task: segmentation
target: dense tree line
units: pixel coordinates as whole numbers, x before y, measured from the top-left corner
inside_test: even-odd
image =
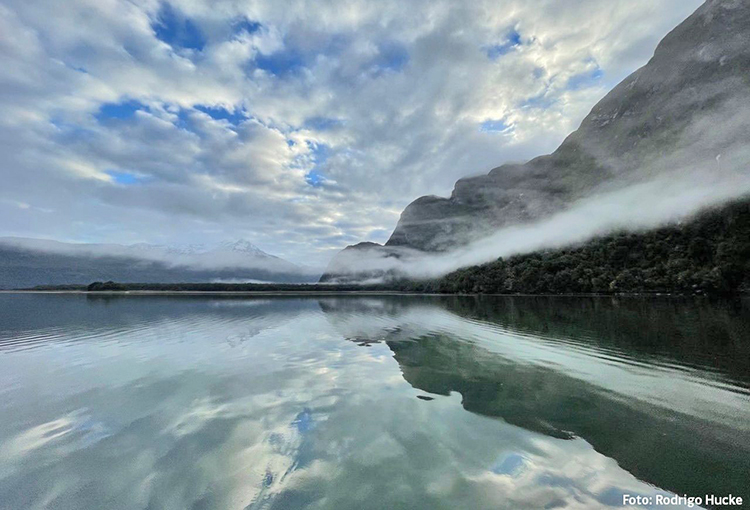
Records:
[[[750,293],[750,199],[707,211],[691,220],[644,232],[620,232],[597,238],[578,246],[519,255],[485,264],[461,269],[434,280],[412,280],[405,278],[392,278],[386,283],[377,285],[293,284],[246,284],[194,283],[174,284],[96,282],[88,286],[89,291],[149,290],[153,291],[316,292],[389,291],[470,294],[666,293],[719,295],[724,294]]]
[[[392,285],[366,285],[348,284],[344,285],[330,284],[298,284],[276,283],[194,283],[190,282],[182,283],[122,283],[111,281],[105,282],[94,282],[85,287],[67,286],[37,286],[34,290],[84,290],[92,292],[137,291],[182,292],[334,292],[391,291],[395,289]]]
[[[427,289],[443,293],[522,293],[537,294],[582,293],[654,293],[729,294],[750,291],[750,201],[743,201],[708,211],[689,221],[641,233],[621,232],[598,238],[576,247],[544,251],[502,259],[486,264],[457,270],[436,281],[421,284]]]

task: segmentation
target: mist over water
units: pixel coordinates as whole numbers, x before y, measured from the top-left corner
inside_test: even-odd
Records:
[[[426,277],[438,276],[459,268],[488,262],[501,257],[528,253],[543,249],[554,249],[582,243],[594,237],[618,231],[636,232],[656,228],[660,226],[687,220],[709,207],[721,205],[731,200],[746,197],[750,192],[750,173],[744,175],[734,174],[709,178],[699,173],[689,175],[680,175],[677,181],[672,175],[646,183],[635,185],[619,191],[606,192],[575,204],[565,211],[544,220],[528,224],[505,228],[486,238],[476,241],[465,247],[446,254],[431,256],[400,268],[409,274]]]
[[[500,167],[492,172],[518,174],[515,179],[508,179],[509,191],[519,192],[512,199],[524,204],[525,211],[548,210],[543,201],[562,201],[566,204],[553,214],[543,214],[523,221],[512,216],[494,218],[500,226],[492,227],[483,224],[482,210],[475,210],[463,217],[430,218],[414,222],[434,233],[442,245],[451,247],[437,254],[398,246],[387,246],[386,252],[376,249],[340,254],[335,261],[333,272],[346,273],[390,271],[417,278],[437,277],[460,268],[489,262],[501,257],[577,245],[595,237],[618,231],[636,232],[685,221],[707,209],[750,197],[750,108],[746,105],[750,96],[747,84],[731,75],[719,84],[727,90],[718,97],[712,87],[690,89],[698,104],[709,104],[709,99],[717,104],[702,110],[690,111],[686,119],[675,126],[664,127],[658,124],[662,119],[656,118],[658,129],[646,122],[634,125],[631,132],[615,132],[606,137],[590,124],[602,122],[592,111],[578,132],[573,133],[561,147],[574,144],[595,162],[595,171],[577,166],[580,162],[571,162],[573,177],[561,184],[553,173],[534,175],[533,161],[521,167]],[[449,226],[451,222],[465,222],[472,233],[466,240],[452,232]],[[618,146],[618,137],[626,138],[634,144],[627,151]],[[544,190],[548,187],[560,186],[567,191],[556,194]],[[622,121],[621,104],[614,113],[613,120]],[[646,107],[638,114],[647,119],[653,113]],[[497,200],[502,205],[510,199],[502,193]],[[491,200],[485,204],[490,209],[496,205]],[[499,186],[491,180],[486,186]],[[474,195],[480,195],[482,190],[474,189]],[[634,85],[639,79],[630,77]]]
[[[598,236],[620,231],[638,232],[686,221],[709,208],[720,206],[734,200],[750,198],[750,174],[731,173],[717,176],[708,176],[697,172],[693,174],[669,175],[641,184],[635,184],[620,190],[606,191],[575,203],[565,210],[546,219],[502,228],[492,234],[450,251],[433,254],[405,248],[389,248],[389,256],[375,250],[359,250],[355,253],[339,255],[335,267],[337,272],[348,273],[375,271],[391,271],[414,278],[427,278],[438,277],[460,268],[491,262],[499,258],[530,253],[540,250],[561,248],[578,245]]]
[[[48,295],[0,295],[0,508],[175,508],[535,508],[565,504],[588,508],[619,504],[622,494],[743,494],[750,471],[750,355],[748,302],[720,303],[686,300],[412,297],[241,298]]]

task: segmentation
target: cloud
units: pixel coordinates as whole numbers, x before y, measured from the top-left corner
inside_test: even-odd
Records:
[[[188,242],[244,237],[289,260],[322,266],[344,244],[359,240],[384,241],[406,203],[423,194],[446,194],[459,177],[485,171],[506,161],[526,159],[552,150],[607,90],[649,58],[658,40],[699,5],[700,0],[631,1],[605,5],[594,1],[528,3],[517,0],[466,2],[331,2],[321,5],[302,0],[288,2],[122,1],[28,2],[9,0],[0,9],[0,63],[5,71],[0,80],[0,148],[5,156],[0,164],[0,234],[104,242]]]
[[[455,314],[435,302],[360,298],[350,300],[231,300],[202,300],[178,305],[144,299],[128,305],[131,313],[111,313],[120,303],[90,301],[85,305],[86,333],[117,341],[80,342],[81,328],[45,329],[49,335],[13,322],[10,330],[26,342],[6,345],[10,348],[36,349],[23,356],[8,351],[1,359],[4,377],[18,382],[8,387],[11,416],[21,417],[2,437],[4,486],[12,508],[30,508],[53,498],[62,505],[78,507],[85,496],[106,497],[113,507],[146,506],[154,500],[169,508],[188,508],[203,504],[223,508],[263,504],[279,507],[292,500],[320,506],[353,507],[377,493],[379,507],[418,506],[431,498],[470,508],[546,506],[558,500],[589,508],[620,501],[622,493],[653,495],[663,491],[636,478],[614,459],[589,444],[590,438],[560,439],[512,425],[514,416],[541,422],[550,403],[585,396],[598,405],[638,414],[634,430],[658,424],[675,429],[669,418],[683,412],[674,445],[699,430],[734,430],[746,432],[747,396],[716,383],[717,374],[662,363],[657,374],[667,383],[653,385],[654,370],[595,346],[574,349],[566,342],[541,341],[525,331]],[[483,381],[510,383],[514,375],[530,381],[541,400],[516,411],[510,420],[490,419],[461,408],[466,399],[454,391],[448,396],[432,393],[429,404],[416,399],[426,392],[410,385],[408,363],[400,367],[392,352],[412,346],[426,383],[433,381],[447,393],[459,381],[465,394]],[[22,397],[20,388],[33,387],[40,373],[56,373],[54,393],[44,397],[45,411],[28,421],[23,412],[36,402]],[[82,315],[77,300],[70,300],[40,316],[39,321],[73,322]],[[483,386],[483,402],[502,412],[503,406],[487,398],[498,385]],[[82,377],[73,367],[83,359],[98,367]],[[455,363],[430,372],[440,355],[452,355]],[[726,444],[712,434],[705,434],[708,445]],[[89,409],[75,410],[75,402],[85,398]],[[35,477],[20,476],[33,468]],[[290,360],[280,372],[279,360]]]
[[[650,154],[645,163],[632,173],[627,171],[627,162],[612,160],[606,162],[614,177],[555,215],[523,224],[509,226],[446,253],[430,254],[406,248],[374,247],[342,252],[330,266],[333,274],[370,273],[370,283],[382,280],[381,272],[391,271],[419,278],[437,277],[459,268],[485,263],[503,257],[580,244],[596,236],[615,231],[638,231],[687,220],[704,209],[750,195],[750,174],[747,163],[750,159],[750,151],[744,134],[750,132],[750,115],[746,95],[741,94],[714,111],[696,116],[675,141],[672,152],[664,153],[663,146]]]

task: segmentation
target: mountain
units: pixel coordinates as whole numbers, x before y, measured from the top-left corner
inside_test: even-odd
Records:
[[[313,271],[264,252],[245,240],[221,243],[215,246],[199,245],[184,245],[168,246],[144,244],[127,245],[105,244],[76,244],[37,239],[0,237],[0,288],[27,288],[39,285],[87,284],[92,282],[113,280],[126,283],[185,283],[218,281],[241,282],[257,281],[294,283],[316,281],[317,275]]]
[[[521,225],[559,213],[576,202],[601,192],[619,189],[660,176],[677,179],[691,171],[699,171],[710,180],[716,173],[746,172],[750,157],[750,2],[743,0],[709,0],[663,39],[649,62],[624,80],[600,101],[554,153],[520,164],[506,164],[492,170],[487,174],[458,180],[450,197],[427,196],[419,198],[407,206],[385,246],[350,246],[334,259],[322,279],[329,282],[345,275],[353,253],[398,257],[407,249],[433,253],[452,250],[508,226]]]
[[[671,293],[709,295],[733,295],[750,293],[750,198],[704,211],[690,221],[667,225],[645,232],[619,232],[595,238],[581,245],[520,255],[454,271],[435,281],[423,282],[423,291],[442,293],[528,294],[613,293]]]

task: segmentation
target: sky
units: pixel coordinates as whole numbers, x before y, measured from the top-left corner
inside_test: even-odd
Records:
[[[456,179],[551,152],[613,86],[649,60],[659,40],[703,3],[698,0],[415,0],[411,1],[147,0],[0,0],[0,236],[36,237],[71,242],[182,244],[247,239],[262,249],[296,263],[322,268],[340,248],[362,241],[386,242],[406,204],[423,194],[449,195]]]

